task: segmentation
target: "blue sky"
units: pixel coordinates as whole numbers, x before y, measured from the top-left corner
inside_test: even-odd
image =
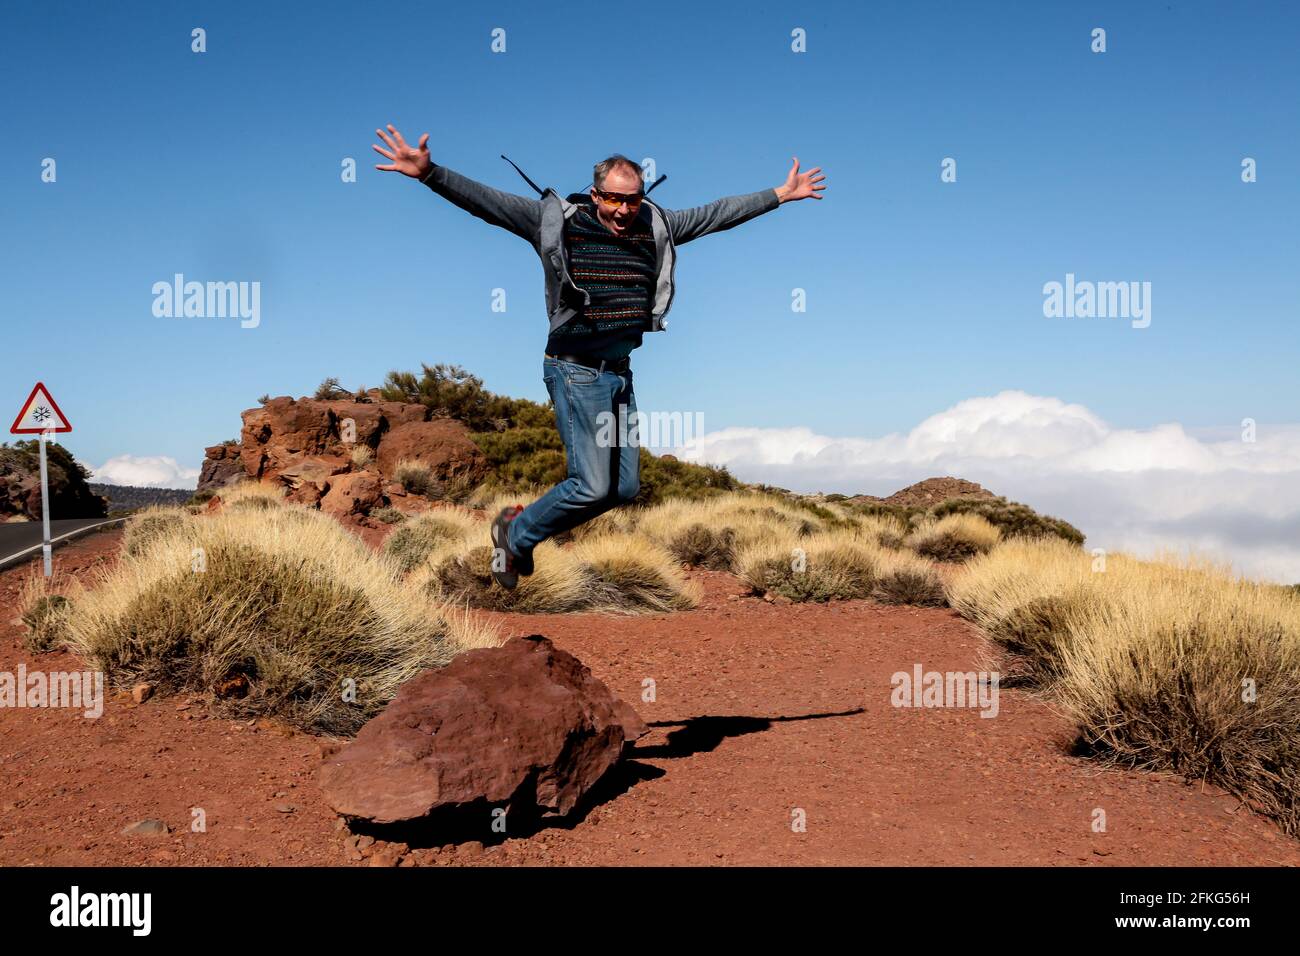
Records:
[[[0,189],[5,328],[0,378],[14,414],[36,378],[44,380],[76,427],[65,443],[92,466],[118,455],[168,456],[196,468],[204,445],[239,434],[239,413],[263,394],[308,394],[328,374],[350,386],[379,384],[387,371],[446,361],[465,365],[496,391],[544,400],[540,364],[546,331],[540,266],[526,243],[467,216],[410,179],[373,170],[373,128],[390,121],[412,138],[429,131],[434,160],[500,188],[529,192],[498,154],[507,153],[537,180],[570,192],[588,183],[591,163],[614,150],[653,160],[669,178],[654,198],[678,208],[781,183],[793,154],[828,174],[827,199],[798,203],[682,249],[669,332],[651,335],[634,357],[641,408],[703,412],[706,428],[804,429],[844,439],[901,433],[966,399],[1014,390],[1082,405],[1117,429],[1142,429],[1173,421],[1191,431],[1296,421],[1300,242],[1300,13],[1289,3],[707,3],[261,4],[224,2],[7,5],[0,30]],[[1122,320],[1044,318],[1042,285],[1070,272],[1083,279],[1152,282],[1152,325],[1141,330]],[[261,325],[243,330],[235,320],[155,318],[151,286],[180,272],[189,279],[261,282]],[[1241,183],[1242,157],[1257,159],[1258,183]],[[207,29],[207,53],[190,52],[192,27]],[[1092,28],[1107,30],[1107,52],[1090,52]],[[490,311],[492,289],[507,289],[507,313]],[[340,162],[357,160],[358,182],[340,182]],[[944,157],[957,159],[957,182],[939,181]],[[57,160],[57,183],[41,183],[41,161]],[[793,28],[807,30],[807,53],[790,51]],[[807,289],[807,312],[790,311],[793,288]],[[506,29],[506,53],[489,50],[494,27]]]

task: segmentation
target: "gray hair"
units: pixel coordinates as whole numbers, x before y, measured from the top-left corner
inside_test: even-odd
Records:
[[[595,165],[593,169],[593,186],[598,189],[603,189],[606,176],[614,169],[620,167],[626,167],[637,175],[639,179],[643,179],[643,171],[639,165],[627,157],[621,154],[614,154]]]

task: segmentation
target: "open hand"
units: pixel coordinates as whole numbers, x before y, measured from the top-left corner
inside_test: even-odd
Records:
[[[387,124],[387,132],[381,129],[376,130],[377,135],[384,141],[388,148],[382,148],[378,145],[371,145],[374,150],[392,162],[385,165],[375,165],[376,169],[386,171],[396,171],[410,177],[420,179],[427,174],[432,165],[427,142],[429,138],[429,133],[422,134],[417,147],[411,147],[392,124]]]
[[[792,167],[784,184],[775,189],[780,202],[794,201],[807,198],[822,199],[821,191],[825,189],[824,180],[820,167],[801,173],[798,157],[794,157]]]

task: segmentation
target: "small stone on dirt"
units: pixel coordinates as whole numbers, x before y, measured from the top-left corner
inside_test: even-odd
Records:
[[[372,867],[396,867],[404,857],[404,853],[400,848],[393,846],[384,846],[373,853],[370,857],[368,865]]]
[[[168,834],[169,830],[167,826],[163,821],[155,819],[145,819],[128,826],[120,832],[125,835],[138,835],[151,836]]]

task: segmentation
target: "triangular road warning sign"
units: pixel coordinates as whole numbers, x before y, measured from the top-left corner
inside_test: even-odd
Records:
[[[65,417],[44,385],[38,381],[10,429],[12,434],[38,434],[51,431],[59,433],[72,432],[72,427]]]

